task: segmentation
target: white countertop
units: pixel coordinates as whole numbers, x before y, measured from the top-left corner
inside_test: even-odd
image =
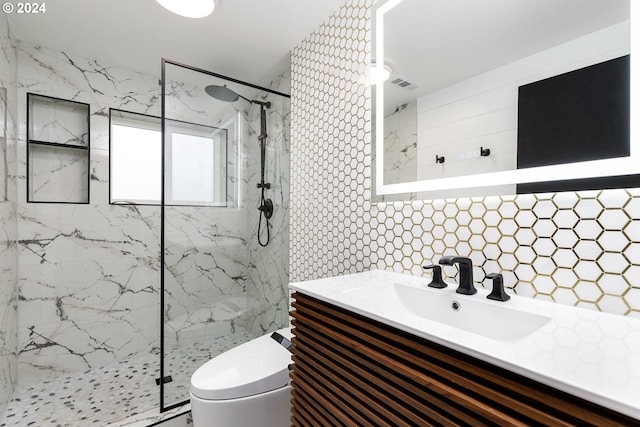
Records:
[[[426,288],[430,278],[377,270],[367,272],[289,284],[291,289],[319,299],[486,361],[640,420],[640,320],[633,318],[605,313],[516,296],[509,292],[512,298],[505,303],[486,300],[487,291],[479,287],[476,295],[470,296],[455,294],[456,285],[452,284],[436,292],[447,292],[462,304],[465,299],[482,299],[489,303],[550,317],[550,321],[538,330],[518,340],[496,340],[421,317],[399,308],[400,302],[393,292],[394,283]]]

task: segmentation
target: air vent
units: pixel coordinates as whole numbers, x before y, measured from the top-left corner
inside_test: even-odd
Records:
[[[391,83],[405,89],[413,89],[417,86],[401,77],[399,77],[391,81]]]

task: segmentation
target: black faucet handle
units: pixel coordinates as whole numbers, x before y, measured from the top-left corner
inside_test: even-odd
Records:
[[[490,273],[485,276],[485,279],[489,279],[492,280],[492,289],[491,293],[486,297],[489,299],[499,301],[508,301],[510,298],[510,296],[504,292],[504,282],[502,274],[498,273]]]
[[[432,281],[428,285],[428,287],[436,288],[440,289],[448,287],[447,286],[442,277],[442,269],[440,265],[425,265],[422,269],[428,270],[432,270]]]

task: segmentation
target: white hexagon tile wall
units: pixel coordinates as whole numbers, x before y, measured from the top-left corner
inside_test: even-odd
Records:
[[[436,262],[443,254],[455,254],[472,257],[475,267],[474,275],[478,286],[487,273],[502,272],[508,288],[521,295],[625,315],[640,317],[640,189],[629,189],[424,201],[371,203],[370,90],[358,82],[370,60],[370,0],[351,0],[292,51],[291,257],[291,281],[297,281],[332,276],[377,268],[423,275],[422,264]],[[445,274],[452,277],[456,275],[455,267],[445,267]]]

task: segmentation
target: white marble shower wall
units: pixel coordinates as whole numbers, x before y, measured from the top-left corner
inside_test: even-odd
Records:
[[[167,81],[167,117],[178,120],[226,129],[228,134],[228,165],[227,208],[173,207],[165,211],[165,234],[168,245],[165,252],[165,314],[167,318],[164,339],[170,345],[191,343],[195,340],[214,338],[233,331],[239,326],[247,329],[255,336],[284,326],[288,318],[286,287],[288,282],[289,136],[290,105],[288,98],[221,80],[198,72],[167,64],[165,74]],[[257,138],[260,133],[260,107],[242,100],[232,103],[222,103],[208,96],[203,88],[211,84],[224,84],[248,98],[272,102],[267,112],[268,133],[265,181],[272,185],[265,195],[274,201],[274,214],[270,222],[271,243],[265,249],[257,244],[259,192],[256,186],[260,179],[260,146]],[[268,88],[279,92],[289,88],[289,71],[274,78]],[[186,233],[189,224],[208,224]]]
[[[260,128],[259,109],[254,107],[251,112],[251,125],[252,133],[249,137],[249,144],[257,148],[249,151],[248,188],[247,198],[249,233],[250,237],[247,243],[250,262],[248,272],[251,285],[248,289],[249,298],[255,302],[251,315],[247,317],[248,323],[247,328],[256,336],[288,325],[289,242],[290,224],[290,146],[291,104],[290,99],[270,94],[265,98],[273,104],[267,111],[267,133],[269,137],[266,146],[265,181],[271,184],[271,188],[265,191],[265,198],[271,198],[274,204],[274,212],[270,221],[270,242],[267,247],[261,247],[257,239],[259,215],[258,211],[260,191],[255,186],[260,180],[260,162],[257,135]],[[290,72],[286,71],[272,81],[268,88],[277,91],[288,93],[290,85]],[[261,94],[256,94],[257,99],[262,99]],[[263,232],[261,241],[265,241]],[[262,226],[264,231],[264,219]]]
[[[247,310],[233,310],[233,308],[246,303],[248,255],[246,250],[247,232],[247,210],[240,192],[247,185],[242,175],[247,166],[246,143],[248,129],[243,123],[248,111],[235,109],[235,104],[220,103],[209,96],[204,90],[205,86],[212,83],[212,78],[203,73],[166,62],[165,69],[166,118],[174,120],[224,129],[227,140],[227,207],[173,206],[165,210],[164,314],[165,318],[164,341],[169,348],[184,345],[188,345],[231,332],[237,322],[242,323]]]
[[[16,240],[17,226],[16,220],[15,159],[16,131],[15,127],[16,107],[16,53],[6,16],[2,15],[0,19],[0,86],[0,281],[2,285],[0,289],[0,414],[4,413],[7,404],[13,393],[17,380],[17,316],[16,312],[17,300],[16,284],[17,266]]]
[[[14,390],[17,380],[17,320],[16,307],[17,303],[16,284],[16,252],[15,239],[16,228],[15,203],[9,202],[0,202],[0,219],[1,223],[0,234],[0,279],[2,283],[0,290],[0,414],[3,414]]]
[[[417,178],[417,135],[416,131],[417,123],[417,101],[411,101],[398,106],[391,112],[385,114],[384,121],[384,174],[385,184],[389,184],[415,181]]]
[[[247,311],[232,310],[246,300],[248,257],[246,246],[246,209],[223,208],[171,207],[165,210],[165,305],[164,312],[166,317],[164,333],[165,344],[171,346],[190,344],[208,338],[220,336],[232,331],[234,325]],[[194,229],[194,224],[201,224]]]
[[[17,43],[18,83],[18,246],[18,342],[20,384],[26,384],[60,374],[97,367],[155,351],[159,344],[160,210],[159,206],[135,206],[109,205],[108,167],[109,108],[159,116],[160,94],[158,78],[44,47]],[[202,295],[218,294],[225,297],[243,294],[246,301],[250,270],[257,263],[251,260],[246,246],[258,215],[248,215],[244,195],[230,192],[233,208],[176,208],[168,212],[168,223],[175,225],[168,249],[168,260],[179,253],[179,246],[197,244],[199,248],[183,251],[173,271],[181,284],[189,283],[172,294],[180,301],[173,301],[170,312],[174,319],[202,308]],[[90,204],[44,204],[26,203],[26,93],[36,93],[90,104],[91,159]],[[233,181],[247,180],[249,155],[240,151],[236,157],[242,176],[232,177]],[[182,328],[189,328],[195,317],[176,326],[175,337],[179,336]],[[279,272],[285,271],[286,259],[269,266]],[[207,322],[228,316],[224,309],[217,316],[204,316]],[[245,149],[257,151],[257,145],[252,142]],[[279,285],[285,286],[289,279],[283,279]],[[248,185],[238,185],[245,192]],[[206,108],[198,114],[207,115]]]
[[[159,114],[159,88],[156,77],[106,65],[97,60],[81,58],[68,53],[19,42],[18,47],[18,281],[18,319],[19,382],[26,384],[59,374],[94,368],[153,351],[158,346],[159,314],[159,208],[154,206],[111,206],[108,199],[108,161],[109,107],[147,114]],[[90,204],[48,204],[26,203],[26,129],[27,93],[33,93],[90,104],[91,161],[90,168]]]
[[[130,207],[103,205],[75,205],[21,204],[18,209],[19,231],[19,299],[18,312],[19,322],[20,382],[25,383],[53,375],[98,367],[144,353],[148,353],[158,346],[159,310],[158,278],[159,264],[158,207]]]

